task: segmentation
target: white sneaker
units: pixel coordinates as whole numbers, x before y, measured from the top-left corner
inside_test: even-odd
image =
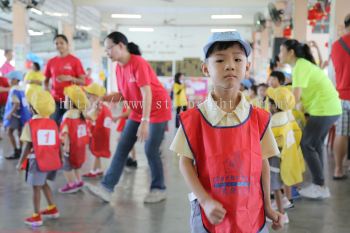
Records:
[[[100,184],[96,186],[95,185],[89,184],[88,183],[85,185],[91,193],[98,197],[105,202],[110,202],[111,196],[111,192],[110,192]]]
[[[286,211],[284,215],[283,213],[283,224],[288,224],[289,222],[289,218],[287,213]]]
[[[149,192],[144,199],[144,203],[157,203],[162,201],[166,199],[167,195],[165,190],[154,189]]]
[[[293,208],[294,206],[294,204],[289,201],[287,197],[283,197],[282,202],[283,208],[286,209]],[[276,201],[273,201],[272,203],[272,207],[275,211],[276,210],[278,209]]]
[[[329,188],[327,186],[323,186],[325,187],[322,187],[322,198],[326,199],[324,198],[330,198],[331,196],[331,194]]]
[[[302,189],[299,191],[300,195],[307,198],[318,199],[323,199],[328,198],[331,196],[328,187],[324,186],[324,187],[318,185],[312,184],[311,185],[307,187]]]

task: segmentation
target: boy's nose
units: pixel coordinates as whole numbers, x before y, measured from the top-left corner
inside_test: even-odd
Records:
[[[228,62],[225,66],[225,70],[233,70],[234,68],[233,64],[229,63]]]

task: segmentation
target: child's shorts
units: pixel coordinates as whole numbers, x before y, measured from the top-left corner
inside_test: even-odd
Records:
[[[197,199],[194,200],[190,202],[191,206],[191,214],[190,219],[191,229],[191,233],[209,233],[205,228],[202,221],[200,207],[199,203]],[[259,233],[269,233],[266,223],[264,227]]]
[[[271,191],[273,191],[280,190],[282,187],[283,189],[283,182],[281,178],[280,169],[280,158],[276,156],[275,156],[268,159],[270,166],[270,187]]]
[[[19,118],[12,116],[10,120],[10,124],[9,124],[8,128],[16,130],[14,129],[20,129],[21,127],[21,125],[20,118]]]
[[[29,185],[36,186],[43,186],[46,182],[47,180],[54,181],[56,176],[56,171],[44,172],[40,171],[36,161],[35,159],[31,158],[30,160],[29,158],[28,165],[26,175],[26,181]]]

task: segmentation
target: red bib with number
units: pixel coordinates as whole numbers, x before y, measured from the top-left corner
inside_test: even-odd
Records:
[[[212,225],[207,218],[202,207],[201,212],[202,220],[205,227],[210,233],[255,233],[260,231],[264,227],[265,221],[263,194],[261,183],[262,163],[262,159],[260,142],[267,128],[270,117],[268,113],[261,109],[251,107],[249,117],[239,125],[228,127],[212,126],[204,117],[198,108],[191,109],[180,114],[181,123],[194,157],[197,170],[198,177],[202,185],[212,198],[220,202],[226,211],[225,217],[221,223],[217,225]]]
[[[32,142],[36,160],[40,171],[44,172],[57,170],[62,166],[61,162],[59,152],[60,154],[60,147],[58,129],[57,124],[53,120],[46,118],[41,118],[39,119],[32,119],[29,121],[29,125],[31,132]]]
[[[90,131],[92,135],[90,146],[90,149],[93,155],[97,157],[103,157],[108,158],[111,156],[110,147],[110,129],[112,121],[112,116],[111,112],[107,106],[101,103],[100,107],[101,107],[94,126],[90,121],[89,125]]]
[[[81,167],[85,161],[86,155],[86,146],[89,142],[89,138],[87,130],[87,125],[85,121],[81,119],[77,119],[65,118],[61,124],[61,131],[66,124],[68,128],[68,132],[70,143],[69,160],[71,168],[77,169],[81,168]]]

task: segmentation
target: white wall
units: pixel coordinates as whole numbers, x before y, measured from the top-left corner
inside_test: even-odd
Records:
[[[125,34],[128,38],[130,42],[133,42],[139,45],[142,51],[144,57],[148,60],[181,60],[186,57],[196,57],[203,58],[202,49],[211,33],[210,31],[211,27],[172,27],[168,26],[162,27],[154,27],[154,32],[130,32],[127,27],[124,26],[117,29]],[[251,27],[237,27],[228,26],[219,28],[234,28],[241,33],[246,40],[251,40]]]

